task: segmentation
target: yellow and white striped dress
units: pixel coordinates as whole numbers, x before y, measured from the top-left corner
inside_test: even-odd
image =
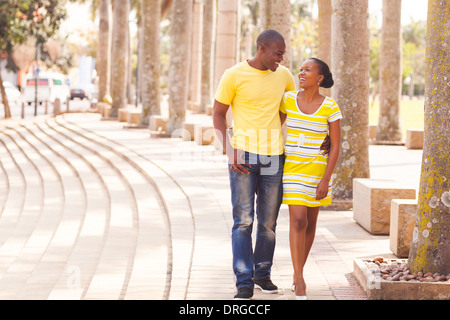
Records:
[[[285,145],[285,150],[286,158],[283,176],[283,204],[304,205],[310,207],[314,207],[323,205],[327,205],[331,203],[331,188],[332,182],[330,179],[327,197],[321,200],[315,200],[317,186],[324,174],[327,166],[328,155],[324,155],[319,149],[328,133],[328,123],[342,118],[340,110],[337,104],[333,99],[326,97],[322,104],[316,112],[312,114],[306,114],[301,111],[297,104],[297,97],[298,91],[291,91],[285,93],[280,109],[282,112],[287,114],[287,137]]]

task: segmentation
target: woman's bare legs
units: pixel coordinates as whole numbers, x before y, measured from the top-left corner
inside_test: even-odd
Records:
[[[298,296],[306,296],[306,285],[303,276],[303,269],[314,240],[317,220],[319,211],[319,207],[309,207],[297,205],[289,205],[290,223],[290,230],[289,235],[291,255],[294,271],[295,294]]]

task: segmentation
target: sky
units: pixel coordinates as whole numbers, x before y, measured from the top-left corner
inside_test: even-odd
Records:
[[[68,19],[63,24],[61,28],[65,34],[70,33],[72,38],[77,36],[69,31],[74,30],[84,30],[87,32],[94,27],[94,22],[91,21],[90,4],[68,3]],[[415,21],[427,19],[428,0],[402,0],[402,24],[409,24],[412,18]],[[381,26],[382,11],[382,0],[369,0],[369,14],[372,16],[376,16],[380,26]],[[72,39],[78,42],[83,42],[83,39]],[[133,17],[129,18],[133,20]]]
[[[412,18],[415,21],[424,20],[424,22],[427,18],[428,4],[428,0],[402,0],[402,24],[409,24]],[[380,25],[381,25],[382,11],[382,0],[369,0],[369,15],[376,15]]]

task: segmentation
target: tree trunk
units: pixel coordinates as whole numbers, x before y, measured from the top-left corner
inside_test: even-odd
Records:
[[[318,22],[319,30],[318,53],[318,58],[322,60],[328,64],[331,69],[331,23],[332,9],[331,0],[318,0],[319,15]],[[329,96],[331,95],[331,89],[327,88],[320,88],[320,92],[322,95]]]
[[[181,129],[185,120],[188,99],[190,51],[192,22],[193,0],[173,0],[172,7],[170,37],[171,37],[170,44],[169,83],[169,120],[167,126],[167,133],[172,133],[177,129]]]
[[[236,56],[237,48],[238,20],[238,0],[218,0],[218,7],[216,39],[215,62],[214,92],[215,91],[225,70],[236,64],[237,60]],[[230,126],[232,122],[232,111],[230,107],[227,113],[227,125]]]
[[[214,50],[213,46],[214,42],[215,22],[216,4],[216,0],[205,0],[203,15],[202,55],[201,78],[201,96],[199,112],[204,113],[206,110],[206,106],[212,104],[212,77],[214,73],[214,68],[212,63],[212,59]]]
[[[118,109],[127,106],[127,101],[126,96],[128,64],[127,57],[127,47],[128,43],[127,41],[128,17],[130,5],[130,0],[123,0],[115,5],[114,6],[114,12],[113,21],[114,25],[112,45],[112,52],[111,85],[111,94],[113,101],[110,117],[118,117]]]
[[[408,87],[408,95],[410,100],[412,100],[414,96],[415,79],[415,74],[413,73],[411,73],[410,77],[410,81]]]
[[[159,32],[161,0],[142,0],[142,24],[141,33],[142,35],[140,44],[142,56],[141,63],[142,61],[141,79],[142,83],[140,87],[142,90],[141,94],[142,100],[142,106],[141,125],[148,125],[150,115],[160,115],[160,73],[159,50]]]
[[[450,147],[449,143],[450,129],[449,121],[450,99],[450,92],[448,88],[450,69],[450,56],[447,51],[450,46],[450,29],[448,25],[450,21],[450,11],[447,1],[429,0],[428,5],[427,45],[426,62],[424,141],[422,164],[418,203],[418,210],[409,257],[409,266],[412,272],[424,271],[447,275],[450,271],[450,170],[449,161]]]
[[[341,142],[339,159],[334,174],[333,194],[335,203],[350,203],[353,197],[352,186],[354,178],[369,178],[368,130],[369,84],[369,40],[368,17],[368,0],[333,0],[332,35],[332,71],[335,83],[332,89],[332,96],[337,102],[340,107],[343,117],[341,121]]]
[[[203,24],[203,7],[204,5],[202,0],[194,0],[193,6],[192,19],[191,42],[191,57],[189,75],[188,109],[192,110],[193,112],[198,113],[200,104],[201,84],[202,50],[202,46],[203,38],[202,40]]]
[[[4,107],[4,118],[6,119],[11,117],[10,109],[9,104],[4,86],[3,85],[3,81],[1,75],[1,67],[0,69],[0,93],[1,97]]]
[[[278,31],[285,38],[286,48],[286,53],[282,62],[282,65],[286,66],[287,68],[291,68],[290,47],[290,38],[291,20],[290,22],[291,7],[290,0],[260,0],[261,23],[264,30],[271,29]]]
[[[399,114],[401,97],[402,58],[401,19],[401,0],[383,0],[383,14],[381,38],[380,59],[380,111],[376,135],[376,140],[397,142],[401,140],[401,135]]]
[[[110,46],[110,29],[109,27],[112,13],[110,0],[101,0],[100,3],[99,13],[100,13],[97,57],[96,66],[99,78],[98,83],[98,97],[99,101],[102,101],[103,97],[108,94],[110,70],[110,55],[111,51]]]

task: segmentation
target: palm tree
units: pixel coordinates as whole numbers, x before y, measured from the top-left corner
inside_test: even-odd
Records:
[[[450,134],[450,128],[448,120],[448,110],[450,110],[450,92],[448,88],[448,76],[450,72],[450,57],[447,50],[450,45],[450,30],[448,26],[450,22],[450,18],[447,1],[428,0],[428,13],[425,96],[425,116],[424,145],[416,222],[408,260],[411,273],[420,271],[438,273],[446,275],[450,272],[450,221],[450,167],[448,161],[448,156],[450,152],[449,138]]]
[[[341,124],[342,129],[340,154],[335,173],[333,192],[335,203],[341,202],[350,204],[353,197],[352,188],[353,178],[369,178],[368,129],[369,79],[369,52],[368,5],[368,0],[333,0],[332,35],[332,70],[335,84],[332,90],[332,96],[340,106],[343,117]]]
[[[111,6],[111,0],[100,0],[99,17],[98,49],[97,54],[96,65],[98,77],[98,96],[100,100],[109,93],[110,59],[110,54],[111,50],[110,43],[110,22],[112,17]]]
[[[377,141],[401,141],[401,136],[399,114],[401,95],[402,61],[401,32],[401,0],[383,0],[383,17],[381,37],[380,62],[380,111],[376,137]]]
[[[238,0],[218,0],[218,6],[216,38],[215,61],[214,91],[217,88],[221,78],[226,69],[232,67],[237,61],[236,55],[238,27]],[[230,108],[227,114],[227,123],[230,125],[232,121],[232,112]]]
[[[291,5],[290,0],[260,0],[261,10],[261,22],[263,29],[272,29],[277,31],[282,34],[285,39],[286,47],[286,53],[282,62],[282,64],[288,68],[292,67],[291,66],[290,51],[290,47],[291,22],[290,18],[291,14]]]
[[[142,32],[140,46],[142,46],[141,51],[142,55],[141,60],[143,72],[141,74],[141,87],[142,91],[141,95],[142,99],[142,108],[141,125],[149,125],[149,116],[160,114],[160,91],[159,74],[160,70],[159,55],[159,31],[161,0],[142,0],[142,5],[141,9],[142,15],[142,27],[140,32]]]
[[[331,23],[332,11],[331,0],[318,0],[319,16],[318,22],[319,32],[318,54],[318,58],[324,61],[330,65],[331,63]],[[321,94],[326,96],[330,96],[332,89],[320,88]]]
[[[127,104],[126,92],[127,86],[128,60],[127,56],[128,52],[127,47],[128,43],[127,38],[128,40],[127,30],[129,29],[128,18],[130,7],[130,0],[121,0],[120,3],[115,0],[113,11],[113,31],[112,48],[111,79],[111,95],[113,100],[110,117],[118,117],[118,109],[126,106]]]
[[[212,104],[212,78],[214,69],[212,63],[212,59],[214,51],[213,47],[214,41],[215,22],[216,4],[216,0],[205,0],[203,15],[202,49],[201,83],[201,91],[199,112],[204,113],[207,105]]]
[[[169,119],[166,130],[169,134],[174,132],[177,129],[181,129],[184,123],[188,97],[188,84],[190,53],[192,16],[193,2],[182,0],[172,0],[171,28],[170,33],[171,38],[170,43],[169,85]]]

